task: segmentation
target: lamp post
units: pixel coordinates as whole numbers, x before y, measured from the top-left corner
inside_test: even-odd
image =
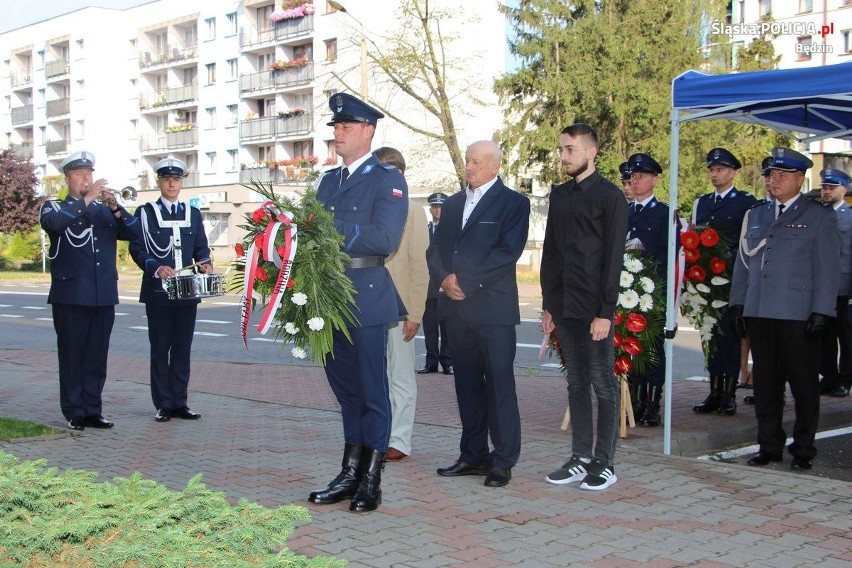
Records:
[[[335,0],[328,0],[329,5],[336,10],[345,13],[354,20],[360,26],[361,40],[360,46],[361,50],[360,57],[361,79],[361,96],[365,101],[367,97],[367,43],[363,23],[349,12],[344,6]]]

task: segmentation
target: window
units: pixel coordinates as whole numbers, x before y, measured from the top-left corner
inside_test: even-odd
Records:
[[[258,162],[275,160],[274,147],[270,146],[258,146]]]
[[[212,173],[217,170],[217,152],[206,152],[207,162],[207,168],[208,172]]]
[[[132,38],[129,42],[130,50],[130,56],[131,58],[139,56],[138,55],[137,44],[137,40]]]
[[[337,158],[336,149],[334,141],[326,141],[327,151],[327,158],[326,163],[337,163]]]
[[[207,128],[216,128],[216,107],[211,107],[205,109],[207,121]]]
[[[274,24],[270,18],[271,15],[274,10],[274,5],[269,5],[257,9],[256,14],[257,28],[258,32],[270,31],[274,29]]]
[[[233,13],[226,14],[228,24],[228,28],[227,35],[236,35],[238,30],[237,25],[237,15],[235,12]]]
[[[207,80],[207,85],[212,85],[216,83],[216,63],[206,64]]]
[[[852,29],[841,30],[841,34],[843,45],[843,52],[848,53],[852,52]]]
[[[732,7],[732,24],[740,23],[744,22],[745,10],[745,0],[734,0]]]
[[[228,80],[236,80],[238,77],[238,68],[237,59],[229,59],[226,63],[228,67]]]
[[[227,150],[228,156],[228,170],[233,171],[239,169],[238,156],[238,151],[235,149]]]
[[[238,105],[228,105],[227,108],[228,113],[230,122],[228,123],[231,125],[236,125],[239,123],[238,110]]]
[[[313,145],[312,141],[298,141],[293,143],[293,157],[305,157],[309,156],[313,154]]]
[[[811,59],[812,36],[802,36],[797,39],[796,49],[797,57],[797,61],[807,61]]]
[[[758,0],[759,10],[759,16],[762,18],[766,17],[770,13],[772,9],[771,0]]]
[[[799,13],[811,13],[813,10],[813,0],[799,0]]]
[[[313,59],[312,52],[312,44],[303,44],[305,45],[293,46],[293,59],[305,58],[306,60],[310,61]]]
[[[183,33],[183,38],[184,46],[187,48],[193,47],[197,45],[198,39],[197,30],[194,25],[190,27],[184,28]]]
[[[197,85],[197,78],[198,72],[197,67],[193,66],[188,68],[183,69],[183,86]]]
[[[216,27],[215,18],[210,18],[205,20],[205,24],[207,32],[207,40],[211,40],[215,39],[216,35]]]
[[[336,38],[328,40],[325,40],[326,52],[326,59],[328,62],[332,62],[336,61],[337,55],[337,42]]]

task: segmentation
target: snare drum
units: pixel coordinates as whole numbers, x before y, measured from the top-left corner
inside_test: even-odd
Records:
[[[224,274],[211,273],[207,274],[197,274],[179,275],[166,279],[166,289],[170,300],[194,299],[225,295],[225,278]]]

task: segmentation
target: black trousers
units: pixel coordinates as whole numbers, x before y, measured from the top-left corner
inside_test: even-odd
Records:
[[[438,320],[437,313],[437,298],[427,298],[423,318],[422,324],[425,342],[426,354],[425,367],[431,367],[432,366],[437,367],[439,363],[444,369],[452,365],[452,359],[447,336],[447,327],[445,319]]]
[[[806,338],[804,331],[806,322],[749,317],[746,322],[754,363],[753,367],[755,408],[758,424],[757,440],[761,451],[780,456],[783,452],[787,436],[783,428],[785,381],[789,382],[795,405],[795,420],[793,434],[793,442],[787,450],[795,457],[813,458],[817,452],[814,442],[818,425],[820,398],[818,376],[820,356],[820,340]]]
[[[722,308],[720,312],[721,319],[713,326],[710,342],[715,349],[707,361],[707,370],[711,377],[726,375],[730,377],[738,377],[740,370],[742,346],[741,337],[735,328],[735,320],[729,317],[727,308]]]
[[[848,320],[848,296],[838,296],[837,301],[837,317],[833,320],[831,328],[824,338],[821,347],[821,358],[820,371],[825,385],[832,388],[841,385],[849,388],[852,383],[852,326]]]
[[[156,409],[180,409],[187,406],[188,386],[190,375],[190,356],[197,314],[198,303],[176,303],[167,305],[146,304],[146,313],[148,321],[148,331],[150,346],[150,379],[152,400]]]

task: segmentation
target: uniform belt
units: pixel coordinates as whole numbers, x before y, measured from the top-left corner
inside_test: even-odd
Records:
[[[385,263],[385,256],[364,256],[362,257],[355,257],[351,258],[348,264],[348,267],[354,269],[367,268],[383,266]]]

